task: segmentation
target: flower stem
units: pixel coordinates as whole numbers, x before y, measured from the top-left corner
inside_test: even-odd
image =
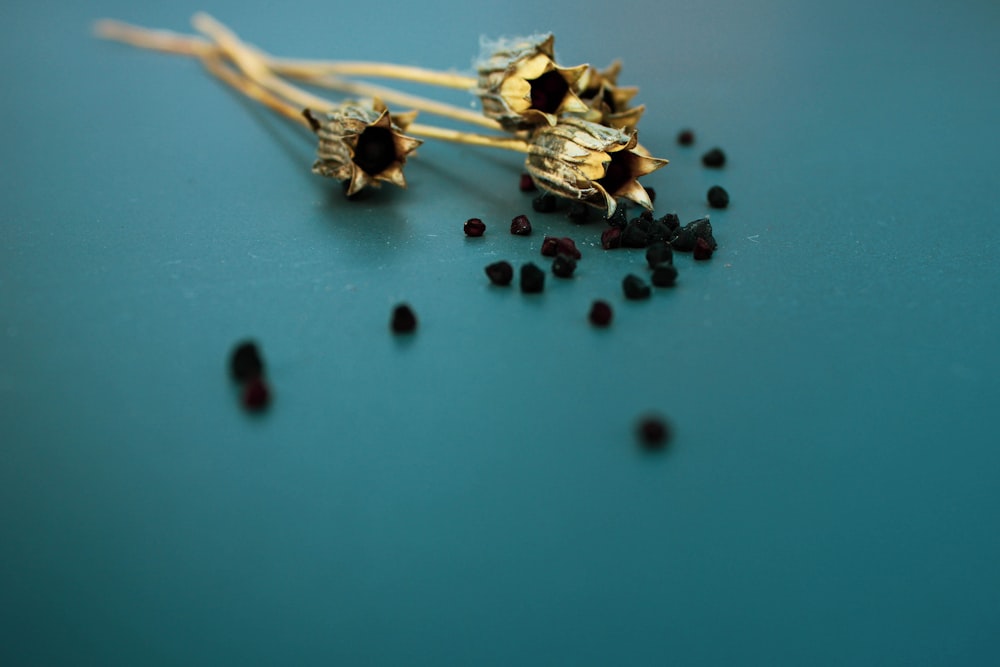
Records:
[[[199,59],[209,72],[233,88],[250,98],[261,103],[272,110],[289,119],[311,130],[312,126],[307,118],[302,114],[300,109],[279,98],[247,77],[226,66],[217,54],[206,54]]]
[[[310,79],[327,75],[358,76],[370,76],[396,79],[443,87],[467,90],[477,87],[477,78],[450,72],[442,72],[418,67],[398,65],[390,63],[355,61],[334,61],[274,58],[270,63],[275,72],[294,78]]]
[[[459,131],[416,123],[407,126],[407,134],[458,143],[511,150],[521,153],[527,153],[530,145],[522,139],[512,137],[484,135]]]

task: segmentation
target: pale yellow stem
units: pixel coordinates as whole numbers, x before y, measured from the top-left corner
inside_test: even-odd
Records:
[[[161,51],[181,55],[199,56],[213,53],[218,49],[215,45],[201,37],[185,35],[170,31],[149,29],[110,19],[102,19],[94,23],[94,34],[101,38],[120,42],[139,48]]]
[[[510,137],[483,135],[458,131],[446,128],[413,123],[408,126],[406,130],[407,134],[458,143],[505,149],[521,153],[527,153],[529,149],[529,144],[521,139]]]
[[[302,110],[277,97],[248,78],[226,66],[218,55],[205,55],[199,59],[207,70],[212,74],[241,93],[293,121],[311,130],[312,126],[308,119],[302,114]]]
[[[334,61],[275,58],[270,61],[271,66],[277,73],[296,78],[314,78],[328,75],[355,76],[373,76],[383,78],[390,78],[443,87],[467,90],[477,87],[477,78],[450,72],[443,72],[411,66],[398,65],[389,63],[354,61]]]

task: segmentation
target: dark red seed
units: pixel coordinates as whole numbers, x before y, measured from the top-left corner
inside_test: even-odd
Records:
[[[562,254],[558,254],[552,264],[552,273],[558,277],[565,278],[571,278],[577,266],[575,258]]]
[[[557,207],[557,198],[552,194],[546,192],[535,198],[532,202],[533,209],[537,212],[547,213],[555,211]]]
[[[649,450],[662,450],[669,442],[671,435],[671,431],[670,427],[665,420],[658,416],[651,415],[640,418],[637,427],[637,435],[642,446]]]
[[[557,240],[557,254],[563,254],[576,259],[582,259],[582,253],[577,248],[574,241],[568,237],[562,237]]]
[[[233,379],[241,383],[245,383],[255,378],[262,376],[264,372],[264,365],[257,346],[253,341],[246,340],[240,343],[233,349],[230,359],[230,371]]]
[[[649,298],[651,295],[651,290],[648,284],[639,277],[633,274],[629,274],[623,280],[622,286],[625,297],[631,300],[640,300]]]
[[[510,284],[513,278],[513,267],[508,261],[500,261],[492,263],[485,267],[485,271],[492,284],[500,286],[506,286]]]
[[[544,236],[540,251],[543,256],[553,257],[558,254],[559,239],[556,237]]]
[[[265,409],[269,403],[270,399],[270,392],[268,387],[263,378],[258,376],[250,380],[244,384],[241,396],[241,401],[245,409],[256,412]]]
[[[671,287],[675,285],[678,274],[677,268],[671,263],[665,262],[654,266],[650,279],[653,285],[659,287]]]
[[[711,258],[713,253],[713,249],[708,241],[703,238],[696,238],[693,250],[693,256],[695,260],[706,260]]]
[[[606,250],[609,249],[620,248],[621,246],[622,229],[615,227],[610,227],[602,232],[601,239],[602,248]]]
[[[529,262],[521,266],[520,275],[520,288],[523,293],[538,293],[544,290],[545,273],[534,263]]]
[[[692,130],[688,129],[683,129],[678,133],[677,138],[677,143],[683,146],[691,146],[694,142],[694,134]]]
[[[610,304],[602,300],[595,300],[592,304],[588,317],[590,321],[594,326],[601,327],[605,327],[609,326],[613,318],[613,312]]]
[[[470,237],[480,237],[484,234],[486,227],[482,220],[477,218],[472,218],[464,223],[464,233]]]
[[[723,151],[718,148],[713,148],[702,155],[702,162],[704,166],[714,168],[721,168],[726,163],[726,157]]]
[[[726,208],[729,203],[729,196],[727,191],[720,186],[717,185],[710,188],[707,193],[707,198],[710,206],[714,208]]]
[[[538,189],[529,173],[521,173],[520,178],[519,189],[523,192],[532,192]]]
[[[411,307],[404,303],[396,306],[393,311],[390,325],[393,332],[399,334],[411,333],[417,328],[417,319],[415,314]]]
[[[529,219],[524,215],[519,215],[512,219],[510,230],[510,233],[514,235],[520,235],[525,236],[530,235],[532,230]]]
[[[648,266],[652,269],[657,265],[663,263],[671,263],[673,256],[671,247],[666,241],[657,241],[648,247],[645,255]]]

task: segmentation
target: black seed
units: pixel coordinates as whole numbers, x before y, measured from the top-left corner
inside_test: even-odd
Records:
[[[623,230],[628,223],[626,212],[624,206],[618,206],[612,216],[606,218],[609,225]]]
[[[717,185],[710,188],[707,193],[707,198],[710,206],[714,208],[726,208],[729,203],[729,196],[727,191],[720,186]]]
[[[678,273],[676,267],[672,264],[668,262],[664,262],[654,266],[651,276],[651,281],[654,286],[661,287],[669,287],[674,286]]]
[[[685,226],[693,235],[697,239],[704,239],[708,244],[711,250],[717,249],[717,243],[713,235],[713,229],[709,218],[703,217],[689,223]]]
[[[552,70],[534,79],[529,81],[530,89],[531,108],[547,113],[555,113],[562,104],[569,90],[569,86],[565,78],[558,71]]]
[[[513,278],[513,267],[508,261],[499,261],[492,263],[485,267],[485,271],[491,282],[495,285],[502,286],[506,286],[510,284]]]
[[[667,213],[657,221],[672,232],[680,227],[679,216],[675,213]]]
[[[694,134],[692,130],[688,129],[683,129],[678,133],[677,138],[677,143],[683,146],[691,146],[694,142]]]
[[[629,248],[645,248],[650,244],[649,224],[644,222],[637,218],[627,224],[622,233],[621,240],[621,246]]]
[[[510,230],[511,235],[530,235],[532,230],[529,219],[524,215],[519,215],[512,219]]]
[[[652,244],[647,248],[645,256],[649,267],[653,268],[658,264],[666,262],[671,263],[673,258],[672,248],[668,243],[661,240]]]
[[[610,227],[602,232],[601,239],[602,248],[606,250],[608,249],[621,248],[621,242],[622,230],[617,227]]]
[[[264,372],[264,365],[257,346],[253,341],[243,341],[233,349],[230,359],[230,369],[232,377],[241,384],[262,376]]]
[[[398,334],[411,333],[416,329],[417,325],[416,315],[409,305],[404,303],[396,306],[393,311],[390,327],[393,332]]]
[[[640,419],[637,425],[637,436],[640,442],[646,449],[653,450],[661,450],[668,444],[671,437],[671,430],[666,421],[657,416],[650,415]]]
[[[601,327],[605,327],[609,326],[613,318],[613,312],[610,304],[602,300],[595,300],[592,304],[588,317],[590,321],[594,326]]]
[[[706,239],[697,237],[693,251],[693,256],[695,260],[706,260],[711,258],[714,250]]]
[[[557,207],[557,199],[555,195],[546,192],[541,194],[532,201],[532,206],[535,211],[538,212],[546,213],[555,211]]]
[[[565,278],[571,278],[577,266],[575,258],[562,254],[558,254],[552,264],[552,273],[558,277]]]
[[[686,227],[675,230],[670,242],[673,249],[682,252],[691,252],[694,247],[695,237],[692,231]]]
[[[358,139],[353,162],[371,176],[376,176],[390,166],[396,159],[396,151],[394,138],[391,130],[387,128],[378,126],[369,126],[361,134]]]
[[[570,204],[570,207],[566,216],[574,222],[581,223],[588,221],[590,215],[591,207],[581,202],[574,202]]]
[[[724,152],[718,148],[713,148],[702,155],[702,162],[706,167],[719,168],[725,165],[726,159]]]
[[[543,270],[533,263],[529,262],[521,266],[520,275],[520,288],[523,293],[537,293],[542,292],[544,288],[545,274]]]
[[[648,299],[651,295],[651,290],[648,284],[639,277],[633,274],[628,274],[624,279],[622,285],[624,294],[627,299],[634,300]]]
[[[484,234],[486,227],[482,220],[477,218],[470,218],[464,225],[464,233],[470,237],[480,237]]]
[[[532,192],[537,190],[537,187],[529,173],[523,173],[520,175],[519,188],[523,192]]]

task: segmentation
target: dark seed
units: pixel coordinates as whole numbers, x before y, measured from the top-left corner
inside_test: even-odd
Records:
[[[676,268],[672,263],[664,262],[653,267],[651,277],[651,281],[654,286],[661,287],[671,287],[675,285],[678,272]]]
[[[637,428],[637,435],[640,442],[646,449],[653,450],[662,450],[668,443],[671,436],[671,431],[669,425],[661,418],[657,416],[647,416],[640,419]]]
[[[602,248],[606,250],[621,247],[621,243],[622,229],[615,227],[610,227],[602,232],[601,239]]]
[[[232,377],[241,384],[262,376],[264,372],[264,366],[257,345],[252,341],[243,341],[233,349],[230,359],[230,369]]]
[[[577,248],[574,241],[568,237],[560,237],[557,242],[557,254],[564,254],[575,259],[582,259],[582,254]]]
[[[627,299],[634,300],[648,299],[651,295],[651,288],[641,278],[633,274],[629,274],[624,279],[622,285],[624,294]]]
[[[689,229],[696,239],[701,238],[708,242],[709,246],[714,251],[717,247],[717,243],[713,235],[713,229],[708,217],[703,217],[689,223],[684,228]]]
[[[547,213],[555,211],[557,207],[557,199],[555,195],[546,192],[535,198],[532,203],[533,209],[537,212]]]
[[[570,206],[566,216],[574,222],[581,223],[588,221],[592,207],[582,202],[573,202]]]
[[[543,256],[555,257],[558,253],[559,240],[557,237],[545,236],[541,245],[540,251]]]
[[[391,328],[394,333],[400,334],[411,333],[417,328],[417,320],[414,311],[406,303],[397,305],[394,309],[391,320]]]
[[[644,187],[646,191],[651,203],[655,203],[656,197],[656,192],[654,188],[650,187]]]
[[[694,233],[686,227],[675,230],[670,242],[673,249],[682,252],[690,252],[694,249],[695,238]]]
[[[531,225],[529,219],[524,215],[519,215],[512,219],[510,230],[510,233],[514,235],[522,235],[526,236],[531,234]]]
[[[693,251],[693,256],[695,260],[706,260],[711,258],[713,253],[713,249],[708,241],[703,238],[696,238],[695,245]]]
[[[575,258],[562,254],[558,254],[552,264],[552,273],[558,277],[565,278],[571,278],[577,266]]]
[[[720,186],[717,185],[710,188],[707,193],[707,198],[710,206],[714,208],[726,208],[729,203],[729,196],[727,191]]]
[[[646,248],[650,241],[649,236],[649,225],[642,222],[637,218],[629,223],[622,232],[621,239],[621,246],[629,248]]]
[[[243,389],[241,396],[241,400],[245,409],[256,412],[261,411],[268,406],[270,398],[270,392],[263,378],[258,376],[245,383]]]
[[[694,134],[692,130],[688,129],[683,129],[678,133],[677,138],[677,143],[683,146],[691,146],[694,142]]]
[[[500,286],[506,286],[510,284],[513,278],[513,267],[508,261],[500,261],[492,263],[485,267],[485,271],[492,284]]]
[[[590,321],[594,326],[601,327],[606,327],[610,325],[613,317],[613,312],[610,304],[602,300],[595,300],[592,304],[588,317]]]
[[[726,163],[726,157],[723,151],[718,148],[713,148],[702,155],[702,162],[706,167],[721,168]]]
[[[480,237],[484,234],[486,227],[482,220],[477,218],[472,218],[464,223],[464,233],[470,237]]]
[[[522,173],[520,176],[519,189],[523,192],[532,192],[538,189],[529,173]]]
[[[678,214],[672,212],[666,214],[661,218],[657,222],[665,227],[672,232],[672,231],[677,229],[680,225]]]
[[[610,226],[622,229],[628,224],[628,220],[624,206],[618,206],[612,216],[605,218]]]
[[[533,263],[529,262],[521,266],[520,275],[520,285],[522,293],[538,293],[543,291],[544,287],[545,272]]]
[[[673,258],[672,248],[669,244],[663,241],[657,241],[648,247],[645,256],[649,267],[652,269],[658,264],[665,263],[671,263]]]

